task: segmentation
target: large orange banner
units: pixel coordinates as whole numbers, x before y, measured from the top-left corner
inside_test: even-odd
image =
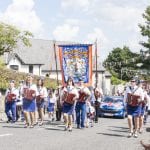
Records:
[[[91,86],[92,84],[92,47],[91,43],[90,45],[84,44],[80,44],[82,45],[59,45],[59,49],[60,63],[62,74],[62,83],[64,86],[70,76],[72,79],[73,77],[74,82],[77,83],[81,80],[85,81],[84,82],[87,86]]]

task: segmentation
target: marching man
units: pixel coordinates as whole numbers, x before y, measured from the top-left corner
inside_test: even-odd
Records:
[[[130,131],[128,138],[129,137],[134,136],[136,138],[138,137],[137,132],[139,128],[139,119],[141,111],[141,109],[140,102],[144,100],[144,96],[143,91],[141,87],[136,85],[136,79],[133,78],[131,81],[131,85],[126,89],[124,99],[127,103],[127,110],[128,120],[128,124]],[[135,125],[134,126],[133,128],[133,121]],[[133,120],[134,117],[134,122]]]
[[[77,99],[76,108],[75,107],[76,111],[76,114],[77,128],[84,128],[85,126],[86,110],[86,101],[89,100],[91,94],[90,90],[86,87],[84,86],[84,82],[81,80],[79,84],[80,84],[79,87],[79,98]]]
[[[16,102],[19,95],[19,93],[17,89],[16,87],[15,89],[15,82],[14,80],[10,81],[9,86],[10,87],[6,90],[5,97],[5,112],[7,116],[8,120],[7,122],[9,123],[10,121],[15,122],[16,120]]]

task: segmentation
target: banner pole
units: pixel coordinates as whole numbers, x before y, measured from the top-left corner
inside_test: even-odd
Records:
[[[94,81],[96,81],[95,86],[97,89],[98,82],[98,78],[97,65],[97,40],[96,38],[95,45],[95,50],[96,62],[96,71],[95,76],[96,80]]]
[[[53,43],[54,41],[53,47],[54,45],[54,49],[55,59],[56,71],[57,79],[57,87],[59,85],[58,76],[58,67],[57,60],[56,47],[56,41],[54,39]]]

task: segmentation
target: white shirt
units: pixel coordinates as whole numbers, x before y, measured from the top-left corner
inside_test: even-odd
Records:
[[[65,89],[62,91],[65,91],[69,93],[75,94],[77,99],[79,96],[79,94],[77,90],[74,86],[68,86],[63,88]]]
[[[90,105],[86,105],[86,113],[94,113],[95,111],[94,107]]]
[[[146,98],[147,102],[146,107],[147,105],[150,110],[150,97],[147,93],[147,91],[143,91],[144,93],[144,98]]]
[[[54,93],[51,98],[49,95],[48,98],[48,102],[51,103],[56,103],[56,97]]]
[[[83,92],[88,95],[91,96],[91,94],[90,90],[86,87],[82,86],[82,88],[80,85],[79,90],[79,91]]]
[[[141,100],[144,100],[144,93],[142,88],[137,86],[132,87],[130,86],[128,87],[127,87],[124,97],[124,101],[128,100],[127,99],[127,94],[130,93],[134,93],[134,95],[139,95],[141,98]]]
[[[39,95],[43,95],[44,98],[47,98],[48,94],[46,87],[37,87],[37,97]]]
[[[23,90],[22,93],[25,94],[23,93],[24,91],[24,88],[28,88],[30,90],[34,90],[35,92],[36,97],[38,94],[37,86],[34,84],[29,85],[31,86],[25,85],[23,86],[22,90]]]
[[[18,100],[19,100],[16,104],[16,105],[21,106],[23,103],[22,90],[23,92],[23,86],[22,84],[19,88],[18,86],[19,96]]]
[[[6,98],[9,93],[14,94],[16,95],[16,99],[18,99],[19,95],[19,93],[18,88],[17,90],[14,86],[12,89],[8,88],[5,93],[5,96]]]

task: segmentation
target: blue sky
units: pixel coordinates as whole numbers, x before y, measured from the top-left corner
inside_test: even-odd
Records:
[[[143,23],[144,21],[142,17],[142,14],[148,5],[150,5],[150,0],[3,0],[5,1],[0,0],[0,21],[1,21],[15,25],[22,30],[28,30],[34,33],[35,38],[46,39],[52,40],[71,41],[86,43],[93,43],[97,37],[98,45],[98,52],[101,59],[106,58],[108,54],[113,48],[118,47],[129,46],[132,51],[137,52],[141,49],[141,46],[138,44],[143,38],[140,33],[138,26],[139,23]]]

